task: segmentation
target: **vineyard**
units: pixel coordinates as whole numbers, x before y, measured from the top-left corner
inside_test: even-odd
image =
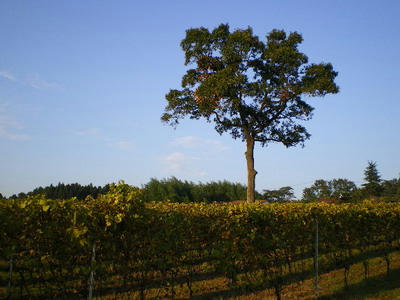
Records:
[[[185,289],[188,297],[201,296],[201,291],[193,289],[194,283],[221,277],[226,279],[227,288],[239,290],[256,290],[272,288],[278,300],[285,285],[314,277],[317,268],[320,272],[344,268],[346,285],[353,263],[363,263],[364,277],[368,279],[369,261],[375,257],[383,257],[388,273],[393,262],[390,254],[399,249],[400,230],[400,205],[395,203],[372,203],[332,205],[321,203],[255,204],[185,204],[144,202],[139,189],[134,189],[124,184],[111,186],[108,193],[97,198],[58,200],[48,200],[41,196],[36,196],[19,199],[0,199],[0,295],[12,298],[86,298],[90,295],[98,296],[135,291],[139,298],[149,297],[156,288],[164,292],[157,297],[174,297],[178,286]]]

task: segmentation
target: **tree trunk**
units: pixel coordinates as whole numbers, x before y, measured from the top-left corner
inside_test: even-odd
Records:
[[[247,171],[248,175],[247,186],[247,201],[248,203],[253,202],[255,202],[255,179],[257,172],[254,168],[254,145],[255,143],[254,138],[247,134],[246,139],[246,144],[247,148],[245,154],[246,159],[247,163]]]

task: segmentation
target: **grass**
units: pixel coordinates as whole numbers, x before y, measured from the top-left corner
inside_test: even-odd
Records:
[[[340,269],[319,275],[319,295],[317,299],[327,300],[330,299],[400,299],[400,252],[391,253],[392,260],[390,273],[386,274],[386,265],[384,259],[380,257],[369,260],[370,267],[369,276],[366,280],[364,277],[364,269],[362,263],[358,263],[351,266],[349,275],[347,289],[344,285],[344,269]],[[266,299],[276,299],[273,289],[268,288],[260,291],[253,291],[240,286],[227,289],[228,283],[226,278],[220,277],[208,280],[198,281],[193,283],[193,290],[194,294],[190,299],[241,299],[245,300]],[[285,286],[282,292],[282,299],[316,299],[314,292],[314,279],[307,279],[307,280],[290,284]],[[159,289],[155,288],[145,292],[146,299],[162,299],[171,298],[170,293],[163,289]],[[103,296],[94,298],[99,300],[124,299],[135,299],[139,298],[138,292],[120,294]],[[176,293],[174,299],[186,299],[190,298],[188,288],[182,284],[174,287]]]
[[[387,275],[386,264],[383,257],[377,257],[369,259],[370,270],[369,277],[365,280],[364,268],[362,262],[351,265],[347,288],[345,288],[344,281],[344,269],[338,269],[321,274],[319,278],[319,299],[400,299],[400,252],[393,252],[391,255],[391,271]],[[225,277],[211,276],[205,276],[193,282],[192,287],[193,294],[191,298],[189,290],[184,281],[174,287],[175,294],[174,299],[244,299],[248,300],[259,299],[277,299],[273,289],[267,286],[263,285],[246,286],[241,283],[240,276],[237,285],[231,286]],[[282,299],[316,299],[314,292],[314,280],[309,275],[307,280],[300,281],[296,281],[283,287],[282,295]],[[153,288],[146,290],[145,295],[146,299],[162,299],[171,298],[171,286],[167,289],[161,288],[156,284]],[[139,298],[139,292],[135,291],[117,294],[112,294],[112,289],[107,290],[108,295],[96,297],[96,288],[95,291],[95,299],[102,300],[110,300],[135,299]],[[2,261],[1,266],[3,270],[0,274],[4,285],[9,274],[6,272],[7,264]],[[4,296],[6,291],[5,286],[0,289],[0,295]],[[313,263],[309,258],[307,263]],[[255,271],[255,278],[258,276]]]

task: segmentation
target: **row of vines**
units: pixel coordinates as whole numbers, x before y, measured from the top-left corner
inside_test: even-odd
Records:
[[[279,298],[284,285],[294,281],[303,280],[312,276],[316,224],[318,224],[319,246],[319,265],[322,271],[342,267],[348,273],[352,263],[364,261],[365,276],[368,276],[368,259],[378,255],[384,257],[390,270],[390,253],[397,249],[400,236],[400,204],[345,204],[341,205],[292,203],[267,205],[257,204],[198,204],[144,203],[140,191],[122,183],[111,187],[110,192],[95,199],[89,197],[85,200],[49,200],[39,196],[10,200],[0,200],[0,285],[3,295],[20,298],[87,297],[89,289],[93,288],[95,295],[136,291],[139,298],[144,298],[152,288],[164,289],[172,298],[178,285],[186,287],[188,297],[196,293],[193,288],[194,282],[219,277],[226,278],[227,289],[242,288],[273,288]],[[94,278],[94,286],[89,288],[91,273]],[[10,274],[10,263],[13,269]]]

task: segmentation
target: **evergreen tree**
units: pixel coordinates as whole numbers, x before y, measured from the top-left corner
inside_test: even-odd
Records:
[[[96,199],[99,194],[106,194],[109,190],[109,185],[106,185],[103,187],[100,186],[96,187],[91,184],[86,186],[83,186],[78,183],[69,184],[59,183],[55,186],[52,184],[46,187],[39,187],[26,194],[33,196],[33,195],[44,194],[46,198],[53,199],[67,199],[75,197],[81,200],[85,199],[89,195]],[[21,193],[15,197],[21,198],[26,196],[25,194]]]
[[[368,165],[364,171],[364,180],[367,182],[363,184],[364,190],[366,196],[381,196],[382,194],[381,178],[379,173],[377,169],[377,165],[376,162],[370,161],[368,161]]]

